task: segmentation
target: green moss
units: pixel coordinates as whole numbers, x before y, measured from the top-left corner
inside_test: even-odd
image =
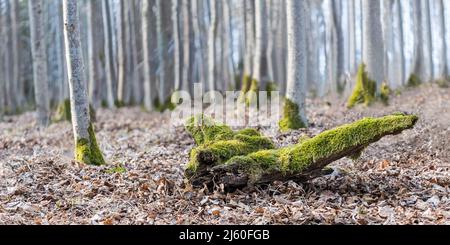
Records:
[[[365,69],[365,64],[361,64],[358,70],[356,82],[354,89],[351,95],[348,100],[347,105],[348,108],[353,108],[355,105],[360,104],[370,105],[375,99],[376,89],[376,82],[370,79]]]
[[[187,169],[194,173],[201,164],[208,165],[214,165],[221,164],[235,156],[243,155],[263,149],[272,149],[275,147],[273,142],[269,138],[261,136],[261,135],[256,129],[245,129],[234,132],[231,128],[226,125],[215,122],[210,118],[202,114],[189,118],[186,124],[186,129],[193,137],[198,146],[191,151],[190,161],[187,167]]]
[[[416,74],[411,74],[409,78],[408,79],[407,83],[407,87],[416,87],[422,84],[422,82],[419,76],[415,75]]]
[[[388,105],[389,101],[389,97],[391,93],[391,90],[389,86],[385,83],[384,82],[381,86],[380,91],[380,97],[379,95],[380,100],[383,104]]]
[[[251,76],[247,75],[244,74],[242,81],[241,92],[240,96],[238,100],[238,101],[242,103],[245,102],[247,92],[250,90],[252,80]]]
[[[283,110],[283,118],[280,120],[279,125],[281,131],[287,131],[293,129],[306,128],[306,123],[305,121],[304,123],[299,114],[299,108],[297,104],[288,99],[285,99],[285,102]]]
[[[214,141],[221,140],[228,140],[233,138],[234,134],[231,128],[226,125],[220,124],[213,121],[213,119],[203,115],[204,114],[200,114],[190,118],[187,120],[185,128],[192,136],[197,145],[200,145]]]
[[[436,80],[437,85],[441,88],[448,88],[450,84],[449,79],[447,78],[443,78]]]
[[[160,102],[159,98],[155,98],[153,103],[154,105],[154,109],[157,111],[162,113],[163,112],[167,110],[172,111],[176,108],[176,105],[171,102],[171,97],[169,97],[165,99],[163,103]]]
[[[89,137],[89,139],[83,139],[85,138],[77,139],[77,140],[75,148],[75,160],[91,165],[100,165],[105,164],[105,162],[102,154],[98,146],[94,131],[92,125],[90,125],[88,129]]]
[[[381,139],[384,135],[396,134],[413,127],[418,119],[415,115],[395,114],[379,118],[367,118],[326,131],[313,138],[302,141],[298,144],[274,150],[265,150],[252,153],[246,156],[241,156],[232,158],[224,164],[234,164],[241,165],[240,169],[247,170],[251,174],[255,174],[255,167],[261,170],[256,172],[276,171],[285,174],[299,174],[306,170],[321,169],[333,161],[346,156],[355,157],[359,156],[366,146]]]
[[[52,119],[53,122],[70,121],[70,123],[72,119],[71,116],[71,104],[69,99],[66,99],[60,103],[57,108],[54,116]],[[91,121],[95,122],[96,120],[96,112],[92,105],[90,103],[89,105],[89,110]]]
[[[270,98],[273,92],[278,90],[278,87],[276,83],[272,81],[268,82],[266,85],[266,89],[268,97],[269,98]]]
[[[126,172],[127,171],[125,167],[121,164],[119,164],[115,166],[107,170],[106,169],[106,173],[110,174],[119,173],[121,174]]]
[[[125,102],[120,100],[115,100],[114,103],[117,108],[121,108],[126,106]]]

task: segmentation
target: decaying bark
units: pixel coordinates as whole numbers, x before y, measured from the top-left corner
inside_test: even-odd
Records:
[[[388,135],[396,135],[407,129],[411,129],[419,119],[415,115],[395,114],[377,118],[367,118],[326,131],[312,138],[303,140],[296,145],[275,149],[269,144],[263,144],[259,139],[266,138],[257,132],[248,129],[238,132],[233,132],[226,125],[198,126],[191,123],[186,128],[194,137],[199,146],[191,151],[191,160],[186,170],[186,177],[194,186],[213,185],[219,185],[223,184],[225,188],[231,190],[248,186],[266,184],[276,181],[286,181],[291,180],[299,182],[307,181],[323,175],[325,173],[324,168],[331,163],[344,157],[357,158],[367,146]],[[241,141],[242,146],[236,146],[240,140],[239,135],[246,135],[243,137],[256,137],[254,141]]]

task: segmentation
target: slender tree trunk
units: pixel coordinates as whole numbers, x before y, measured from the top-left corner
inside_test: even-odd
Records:
[[[126,29],[125,27],[128,23],[124,20],[128,19],[124,16],[128,15],[126,7],[130,3],[125,3],[125,1],[119,1],[118,15],[117,30],[117,47],[118,51],[117,55],[118,67],[118,76],[117,99],[119,103],[124,103],[124,98],[125,80],[127,79],[127,75],[126,62],[128,62],[126,59],[127,54],[126,49],[130,44],[126,42],[127,37],[126,33]]]
[[[165,68],[166,68],[164,55],[165,47],[164,38],[163,27],[163,23],[162,19],[163,17],[162,0],[156,0],[156,24],[157,44],[159,71],[159,90],[158,97],[160,104],[162,104],[164,100],[164,95],[165,89],[164,85],[166,77],[165,74]]]
[[[342,23],[343,22],[342,9],[342,1],[331,1],[332,3],[333,14],[334,30],[335,48],[338,49],[334,52],[337,58],[333,59],[337,62],[336,65],[335,81],[336,83],[338,92],[343,91],[343,78],[345,67],[345,56],[344,35]]]
[[[396,3],[397,13],[397,22],[399,26],[398,35],[398,44],[400,53],[399,56],[400,61],[399,62],[399,69],[397,70],[398,74],[398,84],[403,84],[405,81],[405,62],[406,62],[404,49],[403,22],[403,14],[402,10],[401,1],[397,1]]]
[[[286,9],[288,45],[287,44],[288,54],[286,101],[284,107],[284,114],[283,118],[280,122],[280,126],[281,130],[296,129],[307,126],[307,121],[305,109],[306,87],[306,70],[307,63],[306,52],[306,31],[305,20],[307,13],[306,1],[287,0]]]
[[[414,22],[414,56],[412,72],[423,80],[425,73],[424,65],[425,59],[424,52],[423,48],[425,43],[423,30],[422,25],[423,27],[421,0],[414,0],[413,4]]]
[[[424,23],[423,30],[423,34],[425,38],[424,43],[425,49],[427,54],[426,59],[427,64],[428,62],[429,72],[428,79],[426,80],[430,80],[434,79],[434,68],[433,55],[432,34],[431,29],[432,31],[431,22],[430,9],[430,5],[429,1],[421,1],[422,5],[422,9],[421,10],[423,14],[423,19]]]
[[[191,24],[190,1],[182,1],[183,26],[183,56],[182,79],[182,86],[183,90],[188,91],[190,87],[189,81],[191,76],[190,75],[192,57],[191,52]]]
[[[266,5],[265,1],[260,1],[256,0],[255,3],[255,45],[253,67],[252,77],[254,82],[256,81],[256,85],[252,84],[256,92],[260,89],[264,89],[265,88],[263,79],[262,74],[262,66],[264,49],[265,47],[264,42],[266,37],[265,32],[266,25],[267,21],[266,10]]]
[[[274,82],[275,77],[274,58],[274,50],[275,34],[278,27],[279,13],[279,9],[280,5],[275,2],[274,0],[269,0],[268,3],[269,5],[267,13],[268,13],[268,20],[269,25],[268,26],[270,31],[267,32],[267,48],[266,52],[267,62],[267,66],[268,80],[272,82]]]
[[[110,32],[111,28],[110,21],[110,15],[109,0],[102,0],[102,6],[104,37],[105,44],[104,46],[105,68],[106,77],[107,93],[107,104],[110,109],[115,107],[114,99],[113,78],[113,67],[111,53],[112,48],[111,47],[111,36]]]
[[[141,14],[142,32],[143,58],[143,62],[144,96],[144,104],[145,108],[149,111],[153,109],[152,98],[152,89],[150,59],[150,45],[149,34],[150,32],[149,27],[150,17],[149,19],[150,9],[150,5],[149,1],[141,1],[141,10],[142,10]],[[134,90],[139,92],[139,87],[135,84]]]
[[[383,52],[384,54],[383,36],[380,15],[380,1],[363,1],[363,46],[363,61],[367,66],[367,71],[370,78],[376,81],[377,85],[377,93],[379,94],[381,86],[384,80]]]
[[[253,64],[254,45],[255,37],[255,0],[244,0],[245,2],[245,6],[246,10],[245,17],[246,18],[245,23],[245,35],[246,43],[245,47],[244,68],[244,76],[251,76]]]
[[[204,63],[203,46],[203,42],[201,34],[200,21],[200,14],[199,3],[198,5],[199,0],[192,0],[191,3],[191,9],[193,25],[194,36],[195,44],[195,61],[197,69],[198,75],[198,81],[194,81],[203,84],[205,84],[205,72],[204,67],[205,67]]]
[[[181,77],[181,51],[180,38],[181,38],[179,26],[179,4],[178,0],[172,0],[172,18],[173,30],[174,52],[174,90],[176,91],[180,89]]]
[[[10,0],[10,4],[11,32],[11,42],[12,46],[11,50],[12,54],[11,59],[12,57],[12,74],[11,78],[13,83],[12,85],[11,92],[14,96],[13,102],[15,108],[21,106],[21,102],[23,101],[22,96],[19,85],[22,81],[20,74],[20,70],[19,49],[20,49],[19,44],[19,34],[20,36],[19,29],[20,25],[19,18],[19,5],[18,0]]]
[[[216,52],[215,43],[217,31],[217,24],[218,26],[217,17],[217,13],[216,4],[217,4],[215,0],[211,0],[210,3],[210,12],[211,20],[208,33],[208,89],[211,91],[215,89],[216,70],[215,61]]]
[[[131,86],[128,87],[130,91],[128,94],[132,97],[131,101],[135,104],[139,104],[141,100],[141,92],[139,80],[139,71],[138,50],[137,52],[138,43],[136,37],[136,8],[135,1],[128,2],[130,10],[130,22],[128,26],[129,28],[130,44],[129,44],[131,55],[130,63],[131,81]]]
[[[91,1],[93,0],[87,2],[87,14],[88,18],[87,19],[88,23],[87,26],[88,48],[88,59],[89,81],[89,98],[92,103],[98,104],[94,102],[97,93],[96,89],[96,85],[99,81],[99,76],[97,68],[97,58],[100,55],[96,52],[95,39],[95,30],[96,16],[97,4],[96,6],[97,1]]]
[[[437,0],[437,5],[439,13],[439,20],[440,32],[442,36],[442,50],[440,59],[442,63],[442,67],[441,74],[440,73],[441,78],[446,78],[448,74],[447,61],[447,50],[446,31],[445,12],[444,5],[445,7],[443,0],[439,0],[438,2]]]
[[[349,48],[348,53],[349,51],[350,74],[354,74],[357,68],[356,53],[356,37],[355,26],[356,22],[355,11],[355,0],[349,0],[348,4],[348,8],[349,22],[348,21]]]
[[[231,5],[229,1],[224,1],[223,4],[223,15],[225,31],[226,38],[225,36],[226,44],[224,48],[228,51],[225,53],[226,59],[226,64],[227,70],[229,74],[229,78],[234,85],[235,83],[235,77],[236,73],[235,68],[234,57],[233,49],[234,51],[233,43],[234,37],[233,33]]]
[[[29,2],[30,26],[30,30],[32,43],[33,69],[33,75],[35,94],[35,98],[37,114],[37,121],[40,126],[46,126],[49,124],[50,108],[48,88],[47,65],[46,52],[44,27],[43,12],[43,0],[34,0]]]
[[[84,68],[80,38],[80,30],[77,6],[77,0],[64,0],[63,3],[65,28],[64,29],[67,68],[69,77],[69,84],[71,107],[72,122],[75,142],[75,159],[84,163],[97,165],[104,164],[104,160],[101,152],[98,146],[90,117],[88,98],[86,88],[86,83],[84,80]]]

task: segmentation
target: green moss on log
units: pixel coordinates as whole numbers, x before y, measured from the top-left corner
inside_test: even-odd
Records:
[[[355,105],[360,104],[370,105],[375,99],[376,91],[376,82],[368,77],[365,64],[361,64],[358,70],[355,87],[351,95],[348,100],[347,105],[348,108],[353,108]]]
[[[412,128],[418,119],[415,115],[403,115],[397,114],[378,118],[365,118],[357,122],[341,126],[324,132],[313,138],[305,140],[296,145],[275,150],[255,152],[243,157],[232,158],[224,164],[226,165],[239,164],[242,170],[248,169],[248,173],[254,173],[256,168],[261,169],[257,172],[265,173],[268,169],[271,172],[275,171],[280,173],[285,176],[291,176],[301,174],[305,172],[317,171],[322,169],[327,165],[334,161],[346,156],[353,157],[359,156],[366,146],[379,140],[386,135],[392,135],[400,133],[404,130]]]
[[[234,132],[231,128],[226,125],[215,122],[213,119],[203,115],[198,115],[187,120],[186,127],[187,131],[191,134],[198,146],[191,151],[190,159],[191,159],[187,167],[188,175],[193,175],[199,167],[204,166],[202,167],[221,164],[235,156],[242,155],[246,155],[252,152],[264,149],[272,149],[275,147],[273,142],[269,138],[261,136],[261,135],[256,129],[244,129]]]
[[[96,137],[93,129],[92,124],[88,127],[89,139],[86,139],[82,138],[77,140],[75,148],[75,160],[91,165],[101,165],[105,164],[105,161],[97,143]]]
[[[300,116],[299,111],[299,106],[292,101],[288,99],[285,99],[285,102],[283,110],[283,117],[279,122],[279,127],[282,132],[294,129],[306,128],[306,122],[303,122],[303,121]]]

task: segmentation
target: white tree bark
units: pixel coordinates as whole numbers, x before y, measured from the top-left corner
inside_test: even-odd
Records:
[[[43,0],[34,0],[29,2],[30,26],[30,30],[32,43],[33,69],[33,75],[37,116],[38,125],[45,126],[49,124],[50,108],[48,88],[47,65],[46,52],[43,14]]]
[[[149,111],[153,109],[152,98],[151,74],[150,61],[150,55],[149,28],[150,20],[149,16],[150,12],[150,5],[149,1],[141,1],[141,10],[142,10],[141,14],[142,32],[143,58],[143,62],[144,96],[144,103],[145,109]],[[135,87],[136,91],[140,89]]]
[[[440,55],[440,59],[442,63],[441,73],[440,74],[440,78],[446,78],[448,74],[447,61],[447,50],[446,31],[445,12],[443,0],[439,0],[438,2],[437,0],[437,5],[439,17],[439,23],[441,38],[442,45],[442,49]]]
[[[113,91],[114,91],[113,86],[113,70],[112,65],[111,48],[110,21],[110,13],[109,4],[108,0],[102,0],[103,27],[104,31],[104,37],[105,43],[104,47],[105,67],[107,94],[107,104],[110,109],[115,107]]]
[[[246,11],[245,16],[246,19],[245,24],[245,45],[244,66],[244,75],[251,76],[253,64],[254,47],[255,39],[255,0],[242,0],[245,1],[245,4]]]
[[[86,88],[86,83],[84,80],[84,68],[80,38],[80,30],[77,6],[77,0],[63,0],[64,23],[65,25],[64,32],[66,55],[66,60],[69,79],[69,84],[71,107],[72,122],[75,142],[75,159],[89,164],[99,165],[104,163],[103,156],[98,148],[90,119],[89,104]]]
[[[182,87],[184,91],[188,91],[190,87],[190,71],[192,58],[191,51],[191,20],[190,5],[190,1],[182,1],[183,26],[183,59],[182,76],[181,74],[182,80]]]
[[[211,0],[210,3],[210,12],[211,20],[208,32],[208,90],[211,91],[215,89],[216,70],[215,61],[216,52],[215,43],[217,31],[217,24],[218,26],[217,17],[217,13],[216,2],[215,0]]]
[[[124,1],[119,1],[118,13],[117,30],[117,51],[118,49],[117,56],[118,65],[117,90],[117,99],[120,103],[124,102],[124,94],[125,80],[127,79],[126,60],[126,46],[131,45],[130,43],[126,44],[126,38],[127,38],[125,25],[127,25],[125,16],[128,14],[126,9],[127,3]]]
[[[126,91],[126,95],[125,102],[130,103],[130,96],[134,97],[133,98],[133,102],[137,104],[141,103],[140,80],[139,66],[138,55],[138,46],[136,30],[136,8],[135,1],[128,1],[127,3],[129,6],[129,26],[128,24],[129,32],[129,39],[130,43],[129,47],[131,56],[130,61],[131,82]]]
[[[163,28],[162,24],[163,24],[162,18],[163,18],[162,4],[162,0],[156,0],[156,7],[155,11],[156,19],[156,28],[157,42],[157,46],[159,70],[159,85],[158,98],[160,103],[162,104],[164,100],[164,91],[165,91],[164,87],[165,79],[166,79],[165,72],[166,64],[165,66],[164,52],[165,48]]]
[[[356,54],[356,37],[355,26],[356,22],[355,11],[355,0],[349,0],[348,3],[348,13],[349,17],[348,28],[348,38],[349,50],[348,48],[349,55],[350,71],[352,74],[356,71],[357,67]]]
[[[306,35],[307,36],[305,22],[307,5],[305,1],[287,0],[286,10],[287,22],[287,39],[288,43],[287,46],[288,50],[287,73],[287,79],[286,98],[296,104],[299,110],[299,115],[303,122],[307,123],[305,108],[306,88]]]
[[[181,34],[180,36],[179,21],[179,4],[178,0],[173,0],[171,1],[172,5],[172,18],[173,30],[174,52],[174,90],[176,91],[180,89],[181,77],[181,51],[180,40]]]
[[[201,34],[200,21],[200,17],[199,15],[200,11],[198,3],[199,0],[192,0],[191,3],[191,12],[192,16],[193,28],[195,44],[195,57],[196,71],[198,74],[198,80],[194,82],[197,82],[203,84],[205,84],[205,71],[204,66],[205,68],[203,56],[204,58],[203,51],[203,42]]]
[[[14,108],[20,106],[23,100],[21,91],[18,89],[20,88],[19,84],[22,83],[20,76],[19,44],[19,29],[20,25],[19,14],[19,7],[18,0],[10,0],[11,35],[11,42],[12,46],[11,50],[12,54],[11,59],[12,57],[12,73],[11,80],[13,83],[11,89],[11,94],[14,95],[12,101],[14,104]]]
[[[379,94],[381,85],[384,80],[384,68],[383,63],[384,51],[383,36],[381,23],[380,2],[378,1],[363,1],[363,44],[363,61],[367,66],[367,71],[370,78],[376,81],[377,85],[377,90]]]
[[[252,78],[258,82],[260,88],[264,88],[262,74],[262,67],[264,48],[265,48],[264,44],[266,36],[265,32],[267,20],[266,11],[266,5],[265,1],[260,1],[256,0],[255,3],[255,45],[253,67]]]
[[[434,79],[434,71],[433,52],[432,37],[432,33],[430,10],[430,5],[429,1],[421,1],[422,5],[421,9],[423,16],[422,14],[423,20],[423,34],[425,38],[423,45],[424,45],[426,52],[426,58],[427,66],[429,70],[429,74],[427,74],[427,80],[431,80]]]
[[[424,50],[425,39],[422,26],[423,26],[422,22],[421,0],[413,0],[414,26],[414,53],[412,73],[418,76],[423,80],[425,72],[424,62],[425,62]]]
[[[233,59],[234,54],[233,51],[234,50],[233,43],[234,38],[233,31],[232,21],[231,6],[230,1],[224,1],[223,4],[223,15],[225,31],[225,37],[226,43],[225,47],[222,47],[226,50],[225,57],[226,55],[226,60],[228,71],[230,81],[234,85],[236,71],[235,73],[234,57]]]
[[[404,49],[404,45],[403,18],[403,14],[402,10],[401,1],[396,1],[396,8],[397,12],[396,16],[398,25],[398,29],[399,28],[397,33],[398,37],[398,45],[400,53],[399,56],[399,60],[398,64],[399,68],[397,70],[398,74],[397,77],[398,81],[397,85],[402,85],[405,81],[405,62],[406,62]]]
[[[88,48],[88,55],[89,85],[89,98],[91,102],[94,102],[95,91],[96,89],[96,85],[99,81],[99,76],[96,68],[97,66],[97,58],[99,54],[96,52],[95,43],[95,22],[96,18],[95,14],[97,9],[96,6],[96,1],[88,1],[87,6],[87,26]]]

